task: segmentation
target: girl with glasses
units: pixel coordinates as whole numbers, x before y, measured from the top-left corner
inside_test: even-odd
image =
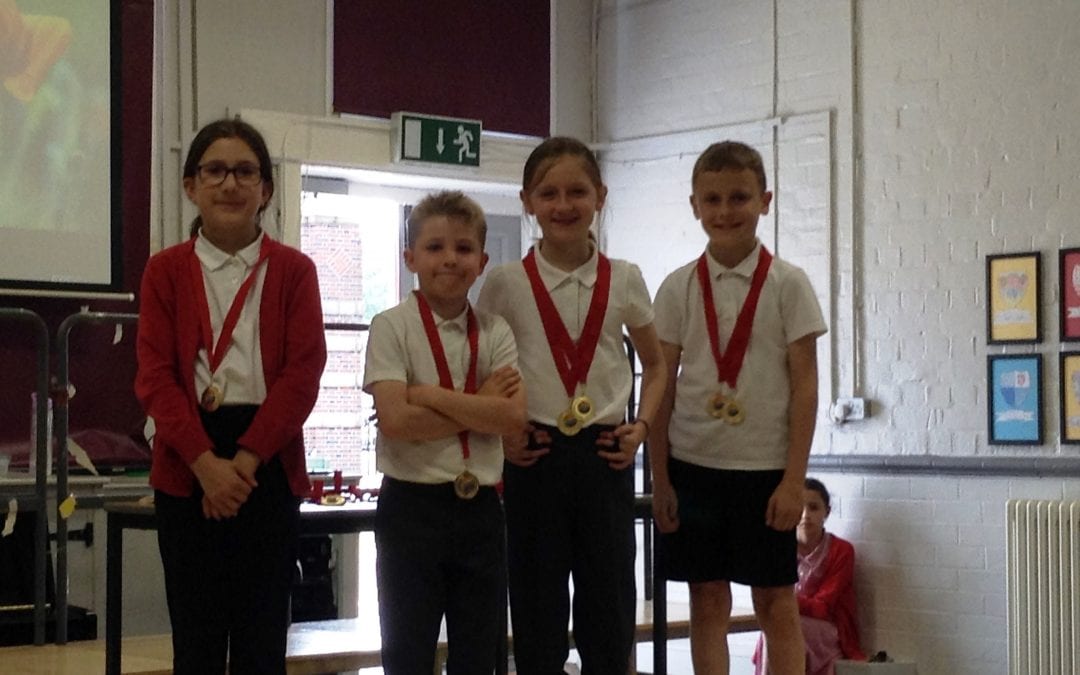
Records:
[[[192,141],[183,170],[183,190],[198,209],[189,240],[158,253],[147,264],[141,285],[136,394],[156,426],[150,482],[154,488],[158,532],[172,629],[175,673],[199,674],[230,673],[284,674],[290,591],[295,560],[300,498],[309,491],[301,427],[314,405],[327,354],[315,264],[303,254],[268,238],[259,221],[274,191],[269,153],[259,132],[240,120],[221,120],[205,126]]]

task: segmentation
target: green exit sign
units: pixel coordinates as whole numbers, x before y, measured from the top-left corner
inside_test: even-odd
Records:
[[[478,167],[480,163],[480,139],[482,127],[480,120],[463,119],[401,112],[391,115],[395,139],[395,160],[400,160],[425,162],[445,165]]]

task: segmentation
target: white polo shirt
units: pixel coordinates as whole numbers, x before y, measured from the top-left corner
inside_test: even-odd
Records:
[[[491,270],[479,296],[478,306],[503,317],[511,326],[517,343],[522,376],[526,385],[529,419],[554,427],[560,414],[568,409],[570,401],[558,372],[523,263],[517,260]],[[654,321],[649,292],[638,267],[626,261],[611,259],[611,280],[608,305],[595,355],[583,388],[579,383],[576,394],[587,393],[597,407],[596,415],[589,423],[616,424],[625,419],[632,378],[623,337],[623,327],[641,327]],[[579,340],[586,319],[597,277],[598,254],[594,245],[592,257],[578,268],[568,273],[547,262],[541,250],[537,250],[536,261],[539,274],[572,340]]]
[[[245,300],[229,345],[213,377],[214,384],[223,390],[225,404],[262,404],[267,394],[261,355],[259,325],[259,310],[267,268],[270,263],[268,259],[258,270],[256,279]],[[265,232],[261,232],[254,242],[232,255],[214,246],[200,231],[193,248],[200,263],[207,298],[215,349],[226,316],[239,289],[257,261]],[[211,383],[209,356],[206,348],[200,348],[194,368],[195,390],[200,395]]]
[[[373,317],[369,332],[363,382],[364,390],[370,393],[372,384],[383,381],[439,385],[439,376],[414,294],[410,294],[402,303]],[[387,438],[380,432],[376,435],[377,467],[382,473],[400,480],[430,484],[450,482],[466,468],[457,434],[437,440],[414,442]],[[500,317],[476,311],[479,333],[477,367],[478,387],[494,371],[505,365],[516,366],[517,357],[514,339],[509,327]],[[451,320],[433,315],[443,345],[455,390],[463,391],[470,355],[467,340],[467,322],[466,311]],[[503,460],[501,438],[497,435],[469,432],[470,455],[469,468],[482,485],[494,485],[501,479]]]
[[[788,411],[790,395],[787,345],[805,336],[824,334],[827,329],[816,296],[803,269],[774,257],[762,288],[747,351],[737,382],[737,396],[745,412],[745,422],[733,426],[707,413],[708,399],[721,389],[707,331],[702,294],[696,271],[697,259],[673,271],[663,282],[656,297],[656,328],[661,341],[682,347],[674,408],[669,426],[670,456],[705,467],[733,470],[772,470],[785,468],[788,448]],[[726,268],[706,253],[718,319],[721,352],[725,352],[739,312],[747,296],[761,247],[760,241],[751,254],[733,268]]]

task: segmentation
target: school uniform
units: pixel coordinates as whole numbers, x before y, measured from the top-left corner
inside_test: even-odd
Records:
[[[261,235],[234,256],[219,250],[201,235],[163,251],[149,259],[141,286],[136,394],[155,424],[151,474],[174,645],[174,668],[177,673],[222,673],[228,652],[231,673],[283,673],[291,585],[296,556],[299,497],[309,491],[301,427],[315,403],[326,356],[319,291],[314,263],[301,253]],[[230,459],[241,447],[254,453],[263,461],[256,474],[257,485],[235,517],[216,521],[202,516],[202,491],[189,466],[205,450]],[[205,297],[214,344],[238,290],[253,272],[254,276],[225,354],[213,375],[202,329],[200,297]],[[221,407],[212,412],[199,407],[200,396],[212,383],[222,391]]]
[[[384,475],[376,516],[375,528],[383,668],[389,675],[432,672],[441,619],[445,613],[449,645],[448,674],[493,672],[503,631],[506,603],[504,515],[495,486],[500,481],[503,455],[500,436],[470,431],[467,463],[457,434],[432,441],[410,441],[388,438],[380,432],[377,436],[377,467]],[[439,375],[414,294],[399,305],[375,316],[369,332],[363,386],[369,393],[373,384],[384,381],[439,385]],[[516,366],[517,356],[512,333],[501,317],[475,312],[478,331],[477,384],[505,365]],[[467,312],[449,320],[433,315],[455,389],[463,390],[470,358],[467,336]],[[471,500],[456,496],[453,481],[466,469],[477,477],[481,490]]]
[[[528,398],[528,416],[533,426],[548,432],[552,439],[549,453],[528,468],[506,463],[504,499],[507,514],[508,564],[515,661],[519,673],[561,673],[568,654],[567,625],[572,611],[575,643],[585,673],[626,672],[633,639],[636,594],[634,568],[633,466],[616,471],[597,455],[596,437],[624,421],[633,379],[624,344],[623,326],[639,327],[653,322],[651,300],[639,269],[626,261],[612,260],[608,303],[595,354],[584,385],[574,393],[589,395],[597,410],[594,418],[577,435],[566,436],[557,429],[558,418],[571,403],[556,366],[524,263],[514,262],[492,269],[481,292],[478,305],[507,319],[517,339],[521,371]],[[594,247],[591,259],[570,273],[548,264],[540,250],[535,253],[536,268],[572,341],[581,336],[597,281],[598,254]],[[567,583],[571,573],[575,584],[572,607]]]
[[[798,557],[799,579],[795,589],[806,650],[807,673],[822,675],[833,673],[836,660],[843,659],[866,661],[867,657],[860,646],[854,578],[855,555],[852,543],[826,531],[823,537],[812,552]],[[752,660],[755,666],[755,675],[768,675],[767,657],[763,638],[759,638]]]
[[[680,529],[664,538],[669,578],[704,582],[689,563],[684,569],[682,559],[691,556],[730,559],[730,576],[718,577],[753,585],[780,585],[756,583],[761,579],[778,576],[795,581],[794,533],[750,532],[743,525],[763,523],[766,505],[730,499],[723,505],[716,501],[732,491],[715,489],[717,485],[743,484],[766,499],[782,476],[788,454],[790,384],[787,359],[788,346],[805,335],[821,335],[827,330],[815,293],[802,269],[773,257],[761,288],[748,343],[735,391],[746,417],[741,424],[731,424],[708,413],[707,401],[722,388],[718,382],[717,365],[712,352],[696,260],[677,269],[664,280],[656,296],[656,328],[660,341],[681,347],[680,367],[668,431],[671,478],[680,502]],[[726,350],[739,314],[747,298],[762,248],[760,241],[752,252],[732,269],[718,263],[706,250],[705,257],[715,306],[721,350]],[[744,536],[784,539],[778,545],[791,552],[776,570],[763,570],[764,560],[740,566],[738,553]],[[708,534],[711,538],[730,537],[730,541],[701,541],[695,525],[725,528]],[[712,516],[721,508],[729,511],[723,519]]]

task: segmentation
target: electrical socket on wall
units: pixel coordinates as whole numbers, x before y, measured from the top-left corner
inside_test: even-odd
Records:
[[[865,419],[868,415],[868,406],[865,398],[859,397],[842,397],[837,399],[833,409],[833,418],[841,422],[860,420]]]

